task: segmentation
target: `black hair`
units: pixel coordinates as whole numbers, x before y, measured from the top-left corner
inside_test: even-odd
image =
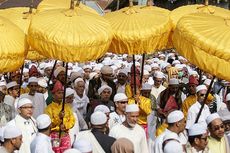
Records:
[[[45,132],[50,129],[50,126],[46,127],[48,128],[40,129],[38,129],[38,132],[43,133],[41,132]]]
[[[201,135],[196,135],[194,136],[189,136],[188,139],[189,143],[192,144],[194,143],[196,137],[197,138],[201,138],[203,136]]]

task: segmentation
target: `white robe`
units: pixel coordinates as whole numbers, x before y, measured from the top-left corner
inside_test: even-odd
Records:
[[[51,138],[46,135],[42,133],[38,133],[34,140],[31,142],[30,147],[31,153],[54,153],[52,149],[51,140]]]
[[[117,125],[113,127],[110,131],[109,136],[116,138],[116,139],[121,138],[126,138],[130,140],[133,143],[134,147],[134,153],[149,153],[148,148],[145,132],[143,128],[140,125],[136,124],[134,128],[128,128],[121,124],[122,125]]]
[[[122,124],[125,120],[126,119],[125,115],[119,115],[115,112],[113,112],[109,114],[110,119],[109,120],[108,125],[109,123],[109,127],[110,129],[115,126],[119,124]]]
[[[163,85],[160,85],[159,88],[157,88],[153,85],[152,89],[151,90],[151,94],[157,99],[159,95],[162,91],[166,89]]]
[[[84,92],[83,97],[79,97],[75,92],[75,98],[73,103],[73,107],[74,111],[76,109],[78,109],[80,113],[83,117],[86,115],[86,109],[88,102],[89,104],[89,99]]]

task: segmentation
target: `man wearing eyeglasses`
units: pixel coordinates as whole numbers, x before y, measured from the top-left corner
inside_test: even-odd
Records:
[[[208,146],[210,150],[210,152],[215,153],[229,153],[230,151],[230,145],[226,136],[224,133],[225,132],[224,127],[224,125],[220,117],[217,113],[212,113],[214,114],[209,115],[207,119],[206,120],[210,134],[210,136],[208,138]]]

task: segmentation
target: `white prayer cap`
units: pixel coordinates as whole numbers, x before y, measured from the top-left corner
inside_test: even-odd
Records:
[[[183,119],[184,117],[184,115],[182,111],[176,110],[170,113],[169,114],[167,117],[167,122],[170,123],[174,123],[179,121]]]
[[[126,105],[126,112],[139,112],[139,108],[137,104],[130,104]]]
[[[183,65],[181,64],[176,64],[175,67],[176,68],[180,70],[183,69]]]
[[[10,82],[6,85],[7,89],[17,86],[18,86],[17,82],[15,81],[11,81],[13,82]]]
[[[128,73],[127,69],[120,69],[118,73],[118,74],[121,73],[125,74],[127,77]]]
[[[226,101],[230,101],[230,93],[228,93],[226,97]]]
[[[23,71],[23,73],[29,73],[29,69],[28,68],[24,68]]]
[[[164,78],[164,74],[160,71],[156,71],[154,74],[154,77],[157,78],[161,79]]]
[[[38,83],[38,79],[35,77],[31,77],[28,79],[28,83]]]
[[[93,72],[91,72],[89,75],[89,80],[91,80],[99,73]]]
[[[191,136],[195,136],[205,134],[207,132],[207,128],[206,124],[196,123],[197,124],[193,124],[188,130],[188,135]]]
[[[74,94],[75,92],[76,91],[71,88],[66,88],[66,93],[65,97],[67,97]]]
[[[113,69],[109,66],[106,65],[101,68],[101,73],[104,74],[113,74]]]
[[[0,86],[6,86],[6,82],[4,81],[0,81]]]
[[[174,60],[172,63],[172,65],[180,64],[180,61],[178,60]]]
[[[72,71],[70,75],[70,81],[72,82],[77,78],[82,78],[83,77],[81,73],[79,72],[74,72]]]
[[[135,62],[135,66],[140,66],[140,63],[139,62]]]
[[[39,78],[38,81],[38,85],[44,88],[47,88],[48,85],[45,79],[43,78]]]
[[[81,153],[79,150],[75,149],[71,148],[73,149],[68,149],[63,152],[65,153]]]
[[[84,82],[83,78],[77,78],[74,82],[75,86],[78,82]]]
[[[45,63],[44,68],[45,69],[50,68],[50,70],[53,66],[53,64],[51,63]]]
[[[160,68],[158,64],[156,63],[152,63],[151,66],[153,68]]]
[[[84,65],[83,68],[83,70],[87,69],[91,69],[93,68],[89,65]]]
[[[165,55],[164,54],[160,54],[157,56],[161,57],[165,57]]]
[[[117,93],[114,97],[114,102],[123,101],[128,101],[128,97],[123,93]]]
[[[153,62],[156,63],[159,61],[159,58],[153,58]],[[152,65],[151,64],[151,66],[152,66]]]
[[[37,124],[37,128],[40,129],[44,129],[51,125],[51,121],[50,117],[46,114],[42,114],[38,116],[36,120]]]
[[[196,87],[196,91],[197,93],[202,90],[207,90],[207,87],[204,85],[200,85]]]
[[[175,140],[170,140],[172,141],[168,141],[168,143],[164,146],[164,150],[163,148],[164,153],[184,153],[183,150],[182,144]]]
[[[105,113],[110,113],[110,112],[109,108],[105,105],[99,105],[95,107],[94,112],[99,112],[97,111]]]
[[[85,153],[93,151],[92,150],[92,146],[90,142],[84,139],[80,139],[80,140],[75,141],[73,145],[73,148],[78,149],[80,152]]]
[[[144,68],[144,70],[148,70],[146,71],[151,72],[151,66],[149,65],[145,65]]]
[[[4,139],[10,139],[18,137],[22,135],[22,134],[21,130],[17,127],[12,125],[6,125],[4,128],[3,135]]]
[[[179,85],[179,80],[175,78],[171,78],[169,81],[169,85]]]
[[[107,121],[107,116],[105,115],[106,114],[100,111],[98,111],[93,113],[92,114],[90,118],[90,120],[91,124],[96,125],[102,125],[106,123]]]
[[[61,66],[60,66],[56,68],[54,72],[54,77],[56,78],[60,72],[65,72],[65,68]]]
[[[109,93],[112,93],[112,88],[111,87],[107,85],[105,85],[101,86],[98,90],[98,94],[100,95],[105,89],[107,89],[111,92]]]
[[[144,70],[143,75],[150,75],[150,73],[146,70]]]
[[[209,85],[211,84],[211,80],[210,79],[206,79],[203,84],[210,86]]]
[[[26,98],[21,98],[18,100],[17,107],[18,108],[19,108],[24,105],[28,104],[32,104],[32,101],[30,99]]]
[[[170,139],[178,139],[178,135],[174,132],[171,132],[167,134],[163,137],[163,141],[166,141]]]
[[[230,115],[229,111],[219,111],[222,113],[219,114],[221,118],[222,121],[229,121],[230,119]]]
[[[193,71],[195,70],[192,71],[191,70],[189,74],[192,75],[198,75],[197,71]]]
[[[151,90],[152,88],[153,87],[149,84],[147,83],[143,83],[145,84],[142,84],[142,86],[141,90]]]
[[[212,113],[214,114],[210,114],[206,119],[207,126],[208,125],[214,120],[217,119],[221,119],[219,115],[217,114],[219,113]]]

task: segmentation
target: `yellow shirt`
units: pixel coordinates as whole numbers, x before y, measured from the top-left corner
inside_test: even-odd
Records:
[[[144,125],[142,124],[146,125],[147,123],[147,116],[152,112],[151,105],[151,100],[148,98],[142,96],[138,97],[140,98],[140,104],[138,104],[140,109],[140,115],[139,113],[138,124],[140,125]],[[129,99],[128,104],[134,104],[135,102],[136,101],[132,98],[133,99]]]
[[[60,111],[61,113],[62,107],[62,103],[59,104],[59,103],[52,102],[51,104],[46,107],[45,113],[49,115],[51,119],[52,124],[52,128],[51,131],[59,131],[60,125],[62,121],[59,116]],[[75,122],[75,118],[73,114],[72,110],[69,104],[65,104],[65,110],[64,108],[65,114],[65,115],[63,119],[63,123],[66,129],[68,130],[72,128],[74,126]]]
[[[215,139],[210,136],[208,138],[208,146],[211,153],[224,153],[228,152],[226,150],[226,144],[225,139],[223,136],[220,141],[219,141]]]
[[[197,101],[197,96],[195,95],[190,95],[190,96],[186,98],[182,104],[182,111],[184,114],[185,118],[187,118],[188,109]]]

